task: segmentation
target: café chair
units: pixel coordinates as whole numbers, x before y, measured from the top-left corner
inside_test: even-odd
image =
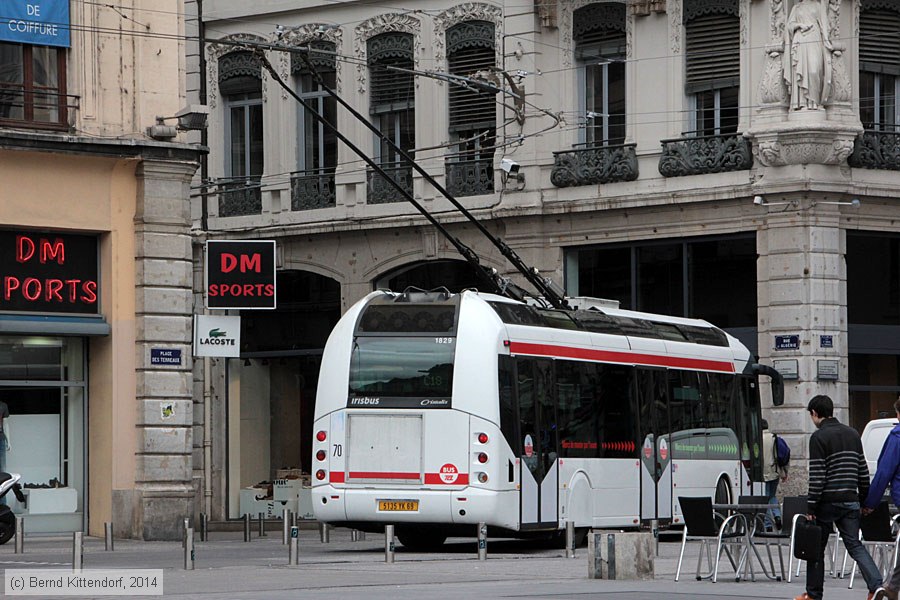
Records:
[[[675,581],[679,580],[685,548],[688,541],[701,541],[695,577],[698,581],[709,577],[713,583],[717,581],[721,555],[724,550],[735,572],[736,581],[740,579],[740,573],[747,547],[747,535],[748,529],[745,515],[737,513],[725,518],[714,512],[711,497],[679,497],[678,498],[684,522],[681,549],[676,572]],[[738,545],[742,549],[737,564],[728,547]],[[705,550],[709,572],[701,575],[701,563]],[[711,543],[716,545],[714,563],[711,553]]]
[[[860,524],[860,538],[880,570],[883,576],[888,576],[898,562],[898,546],[900,546],[900,534],[895,534],[888,504],[886,501],[882,501],[871,514],[862,518]],[[848,588],[852,589],[858,565],[854,562],[851,572],[850,582]]]
[[[777,546],[781,576],[779,580],[791,581],[791,571],[793,567],[793,536],[796,526],[796,515],[805,515],[807,506],[807,496],[789,496],[784,498],[782,509],[782,522],[784,526],[780,531],[757,531],[750,539],[751,545],[758,541],[764,542],[771,569],[775,572],[772,550],[772,545]],[[784,565],[782,545],[787,545],[789,550],[789,564],[786,572]]]

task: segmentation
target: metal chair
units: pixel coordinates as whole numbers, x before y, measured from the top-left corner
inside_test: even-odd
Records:
[[[759,531],[749,539],[752,545],[756,539],[765,543],[768,560],[773,572],[775,571],[772,553],[772,544],[776,546],[778,550],[780,571],[781,575],[779,580],[791,581],[791,573],[793,566],[793,536],[796,525],[796,515],[805,516],[807,505],[807,496],[789,496],[784,498],[782,509],[782,523],[786,525],[790,524],[789,528],[784,528],[780,531]],[[789,549],[789,564],[786,572],[784,565],[782,545],[787,545]]]
[[[696,577],[698,581],[709,577],[713,583],[717,581],[720,560],[723,550],[734,568],[736,580],[740,580],[740,571],[746,554],[748,529],[745,515],[737,513],[725,518],[713,511],[711,497],[679,497],[678,501],[681,508],[684,524],[681,548],[676,572],[675,581],[679,580],[685,548],[688,541],[700,541],[701,545],[697,563]],[[727,546],[738,544],[743,549],[737,564]],[[702,575],[700,569],[705,548],[709,573]],[[714,540],[716,544],[715,561],[713,562],[709,546]]]
[[[898,547],[900,547],[900,534],[895,534],[893,530],[896,521],[891,518],[888,502],[882,501],[869,516],[862,517],[860,525],[860,538],[864,545],[868,547],[873,559],[882,573],[883,577],[887,577],[896,565],[898,558]],[[848,588],[852,589],[858,565],[854,562],[851,573],[850,582]]]

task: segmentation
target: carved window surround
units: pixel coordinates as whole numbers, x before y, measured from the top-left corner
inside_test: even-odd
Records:
[[[455,6],[438,14],[434,19],[434,39],[435,69],[439,72],[447,72],[446,31],[454,26],[467,21],[486,21],[494,24],[494,46],[496,54],[496,67],[502,66],[503,16],[500,8],[489,4],[470,2]],[[438,85],[443,85],[443,81],[437,80]]]
[[[340,55],[343,41],[343,32],[341,28],[326,24],[314,23],[286,29],[282,35],[281,41],[290,46],[303,46],[330,43],[335,51]],[[336,71],[336,92],[341,93],[342,87],[341,64],[336,61],[331,70]],[[283,79],[287,80],[287,73],[282,73]],[[290,66],[291,72],[294,72],[293,61]],[[291,61],[295,60],[292,56]]]
[[[219,96],[219,59],[229,53],[240,50],[240,48],[229,44],[208,43],[206,47],[207,61],[207,101],[210,109],[216,108]],[[269,43],[266,38],[252,34],[235,34],[223,37],[221,41],[257,43]],[[262,76],[262,91],[264,101],[267,96],[267,85],[268,77]]]
[[[597,4],[596,0],[560,0],[560,7],[559,14],[561,46],[563,67],[568,68],[573,66],[575,49],[573,29],[573,15],[576,10],[592,4]],[[630,9],[625,23],[626,31],[626,61],[632,57],[632,49],[634,14]],[[629,6],[632,0],[611,0],[611,1]],[[662,0],[663,4],[667,0]]]
[[[357,89],[360,94],[366,94],[368,70],[367,43],[370,38],[385,33],[394,32],[407,33],[413,35],[413,61],[415,70],[419,70],[421,47],[421,26],[420,21],[407,14],[399,13],[387,13],[369,19],[356,27],[354,33],[354,51],[357,62]],[[419,78],[415,78],[415,85],[418,89]]]

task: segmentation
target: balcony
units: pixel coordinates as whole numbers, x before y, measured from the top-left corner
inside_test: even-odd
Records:
[[[853,151],[848,158],[848,164],[852,167],[857,168],[891,170],[900,170],[900,132],[895,125],[881,125],[889,130],[876,130],[871,126],[867,126],[865,131],[855,139]]]
[[[494,193],[494,176],[493,159],[481,159],[479,160],[455,161],[446,163],[447,190],[455,197],[462,197]]]
[[[633,181],[637,179],[639,174],[634,144],[608,145],[576,144],[573,150],[554,152],[554,164],[551,174],[551,183],[557,187],[567,187],[602,184],[616,182]]]
[[[261,189],[261,183],[258,178],[232,178],[217,181],[219,196],[219,207],[218,216],[223,217],[230,217],[261,214],[262,210]]]
[[[390,183],[373,170],[369,170],[367,174],[367,204],[376,204],[402,202],[406,200]],[[382,167],[388,177],[392,179],[411,195],[413,190],[412,168],[408,166],[396,167]]]
[[[75,122],[75,115],[79,109],[80,97],[74,95],[62,94],[50,89],[42,91],[27,91],[11,87],[1,86],[0,91],[0,127],[10,127],[34,129],[61,130],[70,130],[70,121]]]
[[[333,170],[324,170],[317,172],[299,172],[291,175],[291,211],[310,210],[335,206],[335,186]]]
[[[688,136],[680,138],[661,141],[663,151],[659,163],[659,172],[665,177],[671,177],[726,172],[750,169],[753,163],[750,142],[740,132],[731,134]]]

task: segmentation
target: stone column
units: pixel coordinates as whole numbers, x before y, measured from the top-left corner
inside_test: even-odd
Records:
[[[194,491],[192,483],[192,433],[193,415],[192,392],[192,256],[190,226],[190,181],[198,165],[190,161],[145,159],[137,169],[138,194],[135,218],[136,302],[135,326],[136,346],[136,400],[139,404],[136,425],[139,429],[133,504],[133,536],[142,539],[176,540],[180,538],[183,518],[193,513]],[[150,365],[151,347],[181,350],[181,365]]]
[[[835,403],[835,414],[841,422],[847,423],[849,411],[847,362],[846,279],[843,255],[844,243],[836,207],[817,205],[808,198],[796,198],[797,205],[784,212],[769,213],[758,237],[759,258],[759,351],[761,362],[768,364],[781,360],[797,360],[798,379],[785,381],[785,405],[780,408],[772,408],[769,393],[763,393],[763,414],[768,418],[771,429],[788,441],[792,451],[791,478],[778,490],[785,495],[806,493],[807,484],[808,439],[814,428],[805,409],[810,398],[817,394],[828,394]],[[837,380],[818,379],[817,370],[819,360],[837,360],[839,366]],[[800,348],[781,350],[775,349],[775,336],[797,334]],[[821,347],[822,335],[832,337],[833,348]]]

